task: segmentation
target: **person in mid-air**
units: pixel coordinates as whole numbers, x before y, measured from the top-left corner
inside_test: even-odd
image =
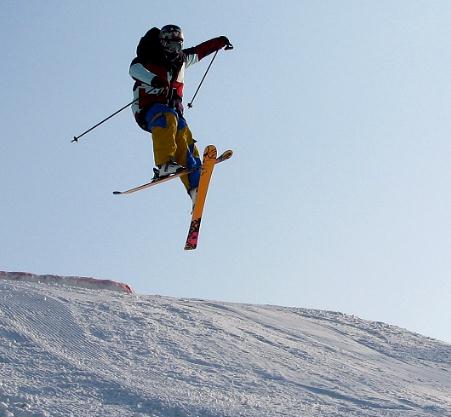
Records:
[[[185,68],[197,62],[206,56],[225,47],[232,47],[226,36],[217,37],[190,48],[183,49],[184,36],[180,27],[175,25],[167,25],[159,29],[155,27],[149,30],[141,39],[137,47],[136,56],[131,63],[129,73],[135,82],[133,88],[135,100],[132,107],[135,118],[141,128],[151,133],[152,138],[155,164],[155,178],[167,176],[176,173],[185,168],[194,169],[190,174],[180,177],[194,204],[200,175],[201,160],[191,132],[183,115],[183,107],[182,103]]]

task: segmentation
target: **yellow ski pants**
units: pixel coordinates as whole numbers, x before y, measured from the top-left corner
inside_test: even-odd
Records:
[[[152,136],[155,165],[159,166],[171,160],[187,168],[199,168],[201,164],[199,153],[191,132],[184,118],[177,113],[173,108],[162,104],[155,104],[146,114],[147,127]],[[190,174],[180,177],[183,184],[188,191],[198,186],[200,170],[197,170]]]

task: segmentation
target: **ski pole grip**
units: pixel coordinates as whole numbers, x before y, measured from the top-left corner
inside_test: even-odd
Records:
[[[225,46],[225,50],[230,50],[234,49],[233,45],[229,43],[229,44]]]

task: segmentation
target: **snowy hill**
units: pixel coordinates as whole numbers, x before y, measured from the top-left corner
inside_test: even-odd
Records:
[[[64,285],[64,278],[47,283],[0,279],[0,417],[139,416],[263,417],[278,416],[308,417],[319,416],[388,416],[392,417],[451,416],[451,346],[386,324],[366,321],[338,313],[271,306],[248,305],[131,294],[90,287]]]

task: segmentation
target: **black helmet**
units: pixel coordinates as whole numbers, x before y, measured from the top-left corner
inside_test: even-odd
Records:
[[[161,28],[159,36],[161,46],[167,53],[171,54],[175,54],[179,53],[182,49],[184,40],[183,33],[180,27],[176,25],[166,25]]]

